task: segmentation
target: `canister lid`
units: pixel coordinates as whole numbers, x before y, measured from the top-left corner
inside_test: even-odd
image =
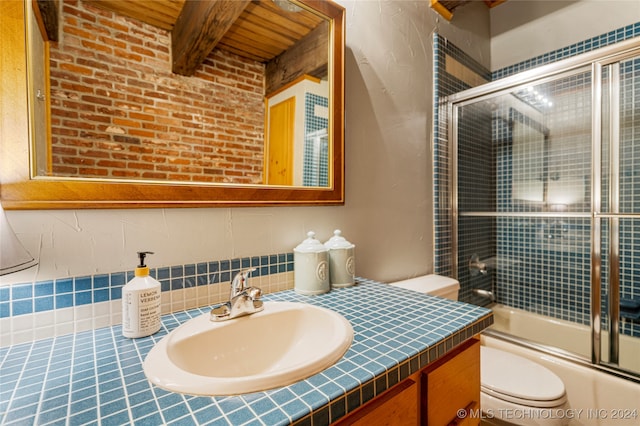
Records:
[[[324,245],[330,249],[348,249],[356,247],[344,238],[341,234],[341,230],[334,230],[334,236],[329,239]]]
[[[295,246],[294,251],[302,253],[310,253],[325,252],[329,249],[323,245],[320,241],[315,238],[315,232],[309,231],[307,234],[308,239],[306,239],[296,247]]]

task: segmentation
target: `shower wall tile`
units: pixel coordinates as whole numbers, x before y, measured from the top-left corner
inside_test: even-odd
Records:
[[[303,164],[303,186],[316,186],[325,187],[329,185],[328,144],[328,133],[329,126],[327,117],[321,115],[328,110],[328,98],[312,93],[305,93],[305,134]],[[320,114],[317,110],[323,111]]]
[[[448,143],[448,134],[446,104],[446,97],[450,95],[472,87],[471,84],[479,84],[484,81],[491,81],[491,72],[476,61],[455,45],[439,34],[434,33],[433,39],[434,59],[434,119],[433,136],[434,158],[434,190],[435,234],[434,268],[436,273],[449,276],[454,275],[451,259],[452,253],[452,244],[450,214],[449,163],[450,159]],[[467,294],[463,285],[462,294]],[[463,68],[465,72],[458,72]]]
[[[496,157],[492,140],[492,116],[491,109],[481,102],[463,107],[460,112],[461,117],[458,123],[458,139],[465,142],[458,145],[458,209],[460,213],[475,212],[492,212],[496,210]]]
[[[458,280],[462,283],[458,299],[478,305],[485,305],[490,301],[485,298],[479,297],[473,294],[473,289],[478,289],[490,291],[494,291],[494,282],[496,278],[495,271],[497,258],[496,237],[496,219],[492,217],[477,217],[461,216],[459,220],[459,235],[464,238],[459,239],[460,243],[458,247]],[[470,270],[469,263],[474,255],[486,264],[486,273]]]
[[[488,118],[481,108],[465,108],[465,120],[470,119],[469,124],[458,131],[465,136],[464,146],[459,147],[459,202],[458,277],[461,282],[461,299],[475,303],[484,303],[472,294],[471,288],[494,289],[500,302],[542,314],[583,324],[590,322],[590,245],[591,217],[511,217],[491,218],[475,212],[537,212],[536,203],[524,203],[513,199],[514,158],[509,112],[493,110],[493,115]],[[591,204],[590,72],[584,72],[557,82],[548,82],[544,88],[553,98],[554,112],[539,120],[557,141],[547,162],[539,170],[561,181],[569,179],[572,187],[562,186],[577,196],[565,208],[567,213],[590,214]],[[446,96],[469,88],[469,84],[446,72],[446,56],[451,50],[464,57],[455,46],[436,34],[434,38],[435,97],[434,152],[436,235],[436,273],[450,275],[452,246],[449,201],[449,158],[446,109]],[[640,58],[622,62],[620,69],[620,212],[640,213],[640,173],[637,166],[640,162],[640,116],[636,113],[640,107]],[[490,77],[495,80],[635,37],[640,36],[640,22],[493,72]],[[640,301],[640,218],[620,219],[620,293],[622,298]],[[610,269],[608,253],[610,241],[609,219],[602,219],[601,254],[603,330],[608,327],[608,297]],[[467,262],[473,253],[497,266],[494,283],[484,275],[470,275]],[[609,158],[609,141],[605,131],[602,154],[603,163],[602,212],[608,212]],[[622,318],[621,333],[640,337],[640,322]],[[492,123],[488,138],[482,120]],[[609,77],[605,68],[603,76],[605,83]],[[609,124],[605,118],[602,126],[606,129]]]
[[[640,218],[625,218],[620,220],[619,227],[620,253],[619,255],[620,263],[620,270],[619,274],[620,286],[620,296],[621,300],[640,302],[640,231]],[[621,334],[630,335],[636,337],[640,337],[640,321],[631,319],[623,315],[621,319]],[[603,307],[603,311],[606,312],[606,307]],[[640,201],[640,196],[635,199]],[[603,302],[607,300],[603,296]]]
[[[538,56],[516,64],[492,72],[492,80],[496,80],[543,65],[547,64],[588,52],[626,40],[636,37],[640,35],[640,22],[638,22],[583,41],[578,42],[571,45]]]
[[[497,246],[498,266],[496,270],[498,301],[504,304],[532,312],[582,324],[589,324],[590,318],[590,218],[498,217],[497,222]]]

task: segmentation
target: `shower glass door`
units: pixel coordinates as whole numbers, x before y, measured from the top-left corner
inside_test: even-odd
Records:
[[[499,304],[524,311],[568,325],[562,332],[551,332],[528,322],[496,318],[495,328],[535,342],[554,346],[586,358],[590,356],[590,249],[592,136],[591,67],[585,67],[553,78],[523,85],[460,105],[457,109],[457,130],[458,278],[466,289],[481,289],[491,291]],[[488,266],[483,273],[476,273],[468,267],[472,255],[476,255]],[[482,302],[470,292],[466,299],[478,304]]]
[[[601,363],[640,374],[640,284],[640,116],[638,112],[640,105],[640,57],[636,56],[602,66],[602,167],[602,202],[599,216],[603,224],[601,232],[602,270],[601,303],[601,326],[603,331],[601,342]]]
[[[451,159],[453,268],[461,285],[461,300],[488,306],[487,291],[494,296],[495,329],[617,372],[637,377],[640,372],[640,184],[640,53],[640,45],[628,49],[560,62],[536,75],[516,76],[450,96],[448,113]],[[515,311],[524,312],[525,316],[511,315]]]

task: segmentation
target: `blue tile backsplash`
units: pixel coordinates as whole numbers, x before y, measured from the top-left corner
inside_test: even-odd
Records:
[[[134,275],[134,270],[120,272],[34,282],[18,284],[0,288],[0,318],[22,315],[121,299],[122,288]],[[293,252],[270,255],[249,257],[157,268],[150,270],[150,275],[159,281],[163,292],[226,282],[230,281],[240,269],[257,268],[250,277],[257,277],[293,271]]]

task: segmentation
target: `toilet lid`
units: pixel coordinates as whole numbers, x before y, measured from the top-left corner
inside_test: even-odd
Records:
[[[481,346],[481,386],[483,391],[495,397],[523,405],[535,407],[551,407],[559,405],[566,401],[566,396],[564,384],[560,378],[547,368],[527,359],[508,352],[485,346]]]

